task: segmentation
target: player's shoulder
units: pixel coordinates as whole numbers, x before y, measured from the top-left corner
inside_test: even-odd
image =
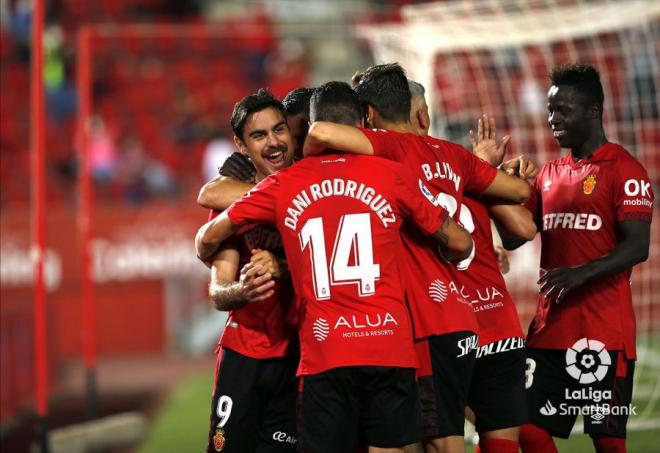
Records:
[[[422,139],[426,144],[430,148],[435,152],[440,154],[443,158],[445,160],[463,161],[473,159],[480,159],[462,145],[461,144],[438,138],[431,136],[424,136]]]
[[[641,165],[635,156],[629,151],[621,145],[616,143],[608,142],[598,151],[597,155],[598,159],[614,161],[618,164],[629,165]]]

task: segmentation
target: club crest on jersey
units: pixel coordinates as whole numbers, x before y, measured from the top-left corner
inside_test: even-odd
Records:
[[[213,438],[213,442],[215,450],[218,452],[222,451],[225,445],[226,440],[225,439],[224,432],[221,428],[217,428],[215,434]]]
[[[596,186],[597,181],[596,180],[596,176],[595,174],[591,174],[584,180],[583,185],[583,191],[585,195],[589,195],[592,194]]]

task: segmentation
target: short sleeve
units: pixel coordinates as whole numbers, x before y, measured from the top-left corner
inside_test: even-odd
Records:
[[[617,218],[618,222],[629,221],[638,221],[651,222],[653,211],[654,195],[650,181],[647,173],[640,163],[633,158],[618,160],[616,167],[617,174],[615,194],[615,203]]]
[[[403,161],[404,156],[402,142],[403,137],[401,133],[388,131],[380,129],[372,129],[360,128],[370,142],[374,151],[374,155],[379,157],[400,162]]]
[[[465,176],[465,183],[464,190],[471,193],[480,194],[490,186],[497,174],[497,169],[478,157],[471,153],[466,149],[455,144],[451,152],[459,153],[464,160],[463,173]]]
[[[449,215],[448,211],[442,207],[435,204],[433,196],[420,179],[414,177],[412,173],[401,165],[401,170],[397,175],[397,191],[403,216],[414,224],[422,231],[426,234],[433,234],[442,226]]]
[[[276,175],[271,175],[263,180],[242,197],[234,202],[227,210],[227,214],[231,222],[236,226],[240,226],[249,223],[267,223],[274,224],[276,220],[276,209],[277,195],[279,191],[279,180]]]

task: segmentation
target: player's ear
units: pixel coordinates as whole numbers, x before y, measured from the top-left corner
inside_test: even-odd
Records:
[[[376,110],[371,105],[367,105],[367,113],[366,117],[367,127],[374,127],[374,120],[377,114]]]
[[[420,128],[421,129],[425,132],[429,130],[430,124],[430,120],[427,109],[421,108],[417,110],[417,118]]]
[[[588,110],[588,115],[590,119],[596,119],[601,117],[601,113],[600,108],[597,104],[591,104]]]
[[[233,139],[234,143],[238,150],[241,154],[248,155],[247,148],[243,140],[238,137],[234,135]]]

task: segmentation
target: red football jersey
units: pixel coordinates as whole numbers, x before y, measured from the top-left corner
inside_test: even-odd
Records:
[[[543,166],[532,188],[532,194],[526,205],[532,211],[542,236],[540,272],[560,267],[568,267],[580,265],[608,254],[618,243],[617,224],[628,220],[651,222],[654,196],[647,173],[640,163],[621,146],[609,142],[601,147],[589,158],[574,162],[570,153]],[[528,332],[528,347],[559,349],[568,348],[581,338],[599,340],[609,349],[624,350],[626,357],[633,360],[636,356],[635,343],[636,322],[632,305],[630,282],[632,268],[610,277],[590,283],[569,293],[559,304],[550,304],[540,293],[536,313]]]
[[[249,357],[260,359],[278,357],[296,353],[295,329],[286,319],[293,300],[293,291],[289,282],[275,280],[275,295],[261,302],[246,305],[239,309],[230,311],[219,344],[224,347]],[[279,232],[270,225],[258,224],[251,224],[244,227],[230,240],[240,253],[239,270],[250,260],[251,250],[256,248],[268,250],[278,257],[284,257],[284,250]],[[217,216],[218,212],[213,212],[211,218]]]
[[[496,253],[493,247],[493,239],[490,222],[490,217],[487,207],[473,198],[466,196],[463,200],[464,209],[462,215],[464,227],[470,231],[474,243],[475,253],[471,262],[464,264],[458,275],[477,318],[479,329],[479,347],[507,338],[520,338],[524,336],[515,305],[506,287],[505,281],[500,271]]]
[[[400,227],[404,219],[409,219],[427,235],[441,227],[448,214],[445,210],[432,205],[420,194],[411,175],[399,164],[378,158],[339,154],[324,154],[306,159],[267,178],[228,209],[228,216],[236,226],[250,222],[266,222],[276,225],[281,234],[297,296],[301,358],[299,375],[315,374],[336,367],[360,365],[415,367],[416,361],[412,341],[412,331],[399,272],[401,250]]]
[[[436,204],[444,207],[458,221],[464,192],[480,193],[488,187],[496,176],[497,170],[459,145],[427,136],[422,137],[409,133],[362,129],[371,143],[376,155],[404,163],[418,178],[418,186],[426,196]],[[461,292],[461,286],[455,273],[455,269],[440,259],[428,241],[417,233],[406,229],[402,239],[406,252],[403,256],[404,268],[407,274],[407,296],[412,315],[415,335],[419,339],[430,336],[460,331],[477,331],[477,322],[469,301]]]

